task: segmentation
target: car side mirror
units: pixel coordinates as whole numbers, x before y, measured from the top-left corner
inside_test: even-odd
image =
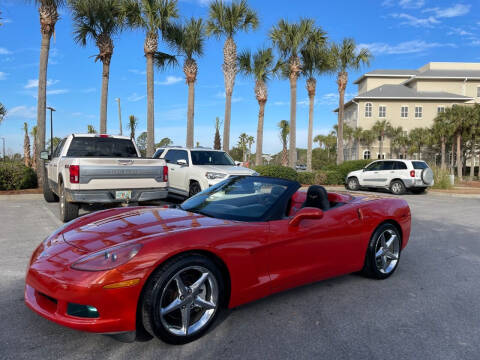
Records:
[[[179,159],[178,161],[177,159],[177,164],[181,166],[185,166],[187,165],[187,161],[184,159]]]
[[[324,215],[322,210],[317,208],[310,207],[307,207],[300,209],[290,221],[289,224],[290,226],[297,227],[300,223],[302,220],[309,219],[315,219],[319,220],[324,217],[322,216]]]
[[[40,154],[40,158],[43,160],[49,160],[51,159],[50,155],[48,151],[42,151]]]

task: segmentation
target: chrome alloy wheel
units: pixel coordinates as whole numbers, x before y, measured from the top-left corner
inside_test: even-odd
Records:
[[[400,252],[400,242],[399,238],[395,232],[390,229],[386,229],[378,238],[375,247],[375,261],[378,271],[384,274],[389,274],[394,270],[398,263]]]
[[[160,300],[160,305],[159,309],[161,322],[165,329],[171,333],[178,336],[185,336],[194,334],[206,326],[213,317],[218,307],[218,297],[219,299],[218,285],[214,275],[207,268],[200,266],[191,266],[182,269],[175,274],[168,282],[164,288]]]
[[[393,182],[391,189],[394,194],[400,194],[402,191],[402,187],[400,183],[396,182],[394,184]]]

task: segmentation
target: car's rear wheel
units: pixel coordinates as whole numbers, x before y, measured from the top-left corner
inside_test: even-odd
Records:
[[[350,177],[347,181],[347,189],[350,190],[355,191],[359,189],[360,187],[358,180],[356,177]]]
[[[405,186],[403,182],[399,180],[394,180],[390,185],[390,190],[393,194],[398,195],[404,194],[405,192]]]
[[[197,181],[193,181],[190,183],[189,192],[189,197],[191,197],[195,195],[200,192],[201,192],[201,188],[199,183]]]
[[[364,267],[362,273],[367,276],[378,279],[385,279],[393,274],[397,267],[399,262],[401,249],[401,237],[396,227],[389,223],[384,223],[377,228],[371,238],[367,251]]]
[[[79,208],[78,204],[75,204],[67,201],[65,191],[63,184],[61,184],[60,187],[60,199],[59,203],[60,211],[60,217],[63,222],[67,222],[74,219],[78,217],[79,212]]]
[[[224,299],[224,282],[221,273],[218,268],[211,260],[204,256],[195,254],[191,254],[175,258],[167,262],[156,271],[149,280],[143,292],[142,315],[144,328],[151,334],[170,344],[183,344],[196,340],[204,334],[215,320],[221,309]]]
[[[57,202],[59,201],[59,197],[50,189],[47,178],[45,178],[43,182],[43,194],[45,201],[49,202],[47,203]]]

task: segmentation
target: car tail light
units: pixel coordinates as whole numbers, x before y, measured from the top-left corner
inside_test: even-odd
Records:
[[[132,244],[124,245],[122,244],[105,249],[83,257],[70,266],[74,269],[85,271],[99,271],[110,270],[126,263],[137,255],[142,246],[141,244]]]
[[[70,183],[79,183],[80,167],[79,165],[70,165],[69,167]]]
[[[168,181],[168,168],[169,167],[165,166],[163,168],[163,181],[166,182]]]
[[[100,134],[99,137],[102,138],[108,138],[111,137],[107,134]]]
[[[410,176],[413,177],[415,177],[415,170],[411,170],[410,172]]]

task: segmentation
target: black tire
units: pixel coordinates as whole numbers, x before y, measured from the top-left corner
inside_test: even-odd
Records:
[[[390,190],[393,194],[397,195],[401,195],[405,193],[406,189],[404,183],[400,180],[395,180],[391,182],[390,186]]]
[[[348,190],[350,190],[354,191],[359,190],[360,187],[358,179],[355,177],[351,177],[347,179],[347,181],[346,186]]]
[[[184,344],[195,340],[201,337],[215,321],[223,307],[226,298],[225,293],[224,279],[221,272],[215,264],[208,258],[199,254],[184,254],[176,257],[167,261],[154,272],[143,289],[141,302],[141,308],[143,327],[147,332],[170,344]],[[162,321],[160,309],[162,308],[162,294],[170,289],[169,287],[172,282],[175,275],[180,273],[183,269],[187,269],[193,267],[201,267],[207,269],[215,279],[218,291],[217,304],[213,314],[204,325],[192,334],[186,335],[177,335],[168,330]],[[181,308],[173,311],[172,314],[176,311],[178,316]],[[187,287],[190,285],[185,281]],[[182,321],[182,316],[179,320]]]
[[[425,192],[426,190],[426,188],[414,188],[410,190],[412,191],[411,192],[414,194],[421,194]]]
[[[59,201],[59,197],[50,189],[48,182],[48,178],[45,178],[43,184],[43,195],[46,202],[50,203]],[[46,175],[46,170],[45,173]]]
[[[364,266],[361,272],[363,275],[371,278],[378,279],[382,280],[387,278],[393,274],[397,268],[400,260],[402,239],[400,234],[395,226],[389,223],[384,223],[379,226],[374,232],[370,240],[367,250]],[[391,233],[397,236],[398,242],[398,252],[396,262],[392,265],[393,267],[386,272],[381,270],[380,267],[379,260],[376,254],[379,250],[379,241],[381,244],[381,236],[386,233]],[[389,259],[387,260],[393,261],[393,259]]]
[[[200,186],[198,182],[197,181],[193,181],[190,183],[189,192],[189,197],[191,197],[202,191]]]
[[[60,214],[60,218],[63,222],[67,222],[74,219],[78,217],[79,211],[79,205],[74,203],[68,202],[66,198],[65,190],[63,185],[61,182],[60,187],[60,199],[59,204]]]

